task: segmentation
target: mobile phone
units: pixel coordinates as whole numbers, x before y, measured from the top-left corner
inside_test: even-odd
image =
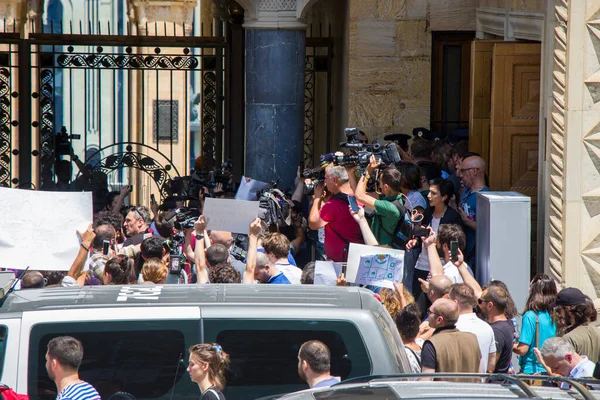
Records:
[[[110,247],[110,241],[104,240],[103,243],[103,253],[104,255],[108,255]]]
[[[356,198],[355,196],[350,196],[349,194],[348,199],[349,203],[352,211],[356,213],[359,211],[359,210]]]
[[[153,204],[157,202],[156,201],[154,194],[151,194],[150,196],[151,200],[151,204],[152,202]]]
[[[457,241],[454,240],[450,242],[450,249],[451,257],[451,261],[454,262],[458,261],[458,248],[459,244],[458,241]]]

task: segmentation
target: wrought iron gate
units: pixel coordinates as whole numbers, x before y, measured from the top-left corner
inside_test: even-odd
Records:
[[[222,35],[205,37],[177,36],[102,35],[99,27],[95,33],[75,33],[64,34],[62,26],[56,31],[32,33],[29,39],[20,39],[18,33],[0,33],[0,186],[51,189],[55,183],[57,161],[75,162],[79,169],[86,169],[88,176],[100,171],[107,177],[109,185],[116,186],[129,183],[142,184],[142,174],[148,174],[157,187],[146,187],[139,197],[147,198],[151,192],[166,196],[166,184],[171,177],[188,174],[196,156],[200,156],[205,167],[209,168],[222,162],[223,136],[228,132],[224,113],[228,99],[226,92],[228,46],[222,26]],[[69,156],[71,146],[74,154]]]
[[[306,44],[305,91],[305,112],[304,135],[304,164],[306,168],[311,168],[318,164],[318,154],[314,154],[318,139],[326,139],[326,144],[324,148],[328,153],[331,140],[332,85],[333,38],[328,37],[309,37]],[[317,124],[318,114],[325,115],[323,124]],[[325,93],[321,96],[318,95],[319,89]]]

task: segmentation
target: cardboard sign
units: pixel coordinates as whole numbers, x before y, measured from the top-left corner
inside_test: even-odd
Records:
[[[226,199],[207,198],[204,204],[203,213],[207,221],[207,228],[211,230],[224,231],[236,233],[247,233],[251,222],[258,216],[259,210],[259,201],[249,201]]]
[[[92,192],[49,192],[4,188],[0,188],[0,267],[13,269],[52,270],[68,271],[79,251],[80,241],[76,231],[84,232],[91,222],[93,217]]]

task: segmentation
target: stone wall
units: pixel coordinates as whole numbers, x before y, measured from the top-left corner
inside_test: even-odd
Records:
[[[414,127],[429,127],[430,115],[431,57],[432,37],[428,21],[428,0],[349,0],[348,27],[348,126],[357,126],[367,132],[370,139],[380,138],[388,132],[401,133],[411,132]]]
[[[547,0],[478,0],[478,7],[499,8],[516,10],[537,11],[545,11],[547,6]]]

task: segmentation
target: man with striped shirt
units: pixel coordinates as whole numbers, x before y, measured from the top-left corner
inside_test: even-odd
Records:
[[[53,338],[48,344],[46,356],[46,369],[49,377],[55,382],[58,394],[55,400],[100,400],[101,398],[97,391],[88,383],[79,379],[78,370],[83,358],[83,346],[77,339],[67,336]]]

